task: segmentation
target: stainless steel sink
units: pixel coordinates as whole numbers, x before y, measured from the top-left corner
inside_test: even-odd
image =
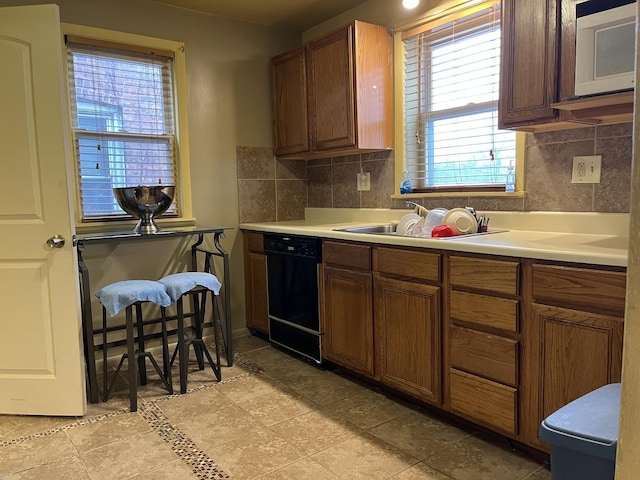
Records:
[[[373,225],[356,227],[338,228],[334,229],[334,231],[353,233],[366,234],[389,235],[396,235],[396,224],[381,224],[379,225]],[[442,237],[439,239],[462,239],[471,237],[482,236],[495,233],[507,232],[509,230],[503,229],[498,229],[494,230],[490,230],[486,232],[479,232],[474,234],[470,234],[447,237]],[[411,237],[410,235],[406,237]]]
[[[352,233],[373,234],[395,234],[396,224],[380,224],[382,225],[377,225],[356,227],[352,227],[340,229],[333,229],[337,231]]]

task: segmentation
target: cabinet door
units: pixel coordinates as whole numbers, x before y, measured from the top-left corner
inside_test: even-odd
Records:
[[[268,334],[267,272],[266,257],[263,253],[263,237],[262,233],[243,231],[244,261],[245,285],[245,304],[246,324],[247,328],[254,329],[262,332]]]
[[[440,287],[376,276],[374,281],[375,289],[376,377],[384,383],[431,403],[439,404],[441,400],[441,338]]]
[[[573,400],[603,385],[620,381],[622,360],[623,322],[621,318],[595,314],[537,304],[533,304],[531,319],[536,332],[527,343],[530,349],[527,359],[533,369],[529,378],[536,379],[530,392],[530,407],[523,419],[528,436],[527,440],[542,446],[546,445],[536,438],[540,422],[549,415]]]
[[[576,5],[580,0],[556,0],[560,3],[559,36],[560,39],[557,72],[558,70],[558,101],[563,101],[574,95],[575,91],[576,30]],[[571,118],[570,112],[564,111],[558,111],[560,120],[567,120]]]
[[[373,376],[373,325],[372,302],[372,275],[368,272],[360,272],[324,266],[324,323],[325,357],[329,360],[363,374]]]
[[[302,46],[295,50],[272,58],[272,98],[273,106],[274,150],[275,155],[282,155],[309,151],[307,115],[307,98],[305,60],[305,51]]]
[[[558,38],[559,34],[557,24],[558,20],[556,0],[502,0],[502,51],[499,106],[499,124],[501,129],[522,125],[548,122],[556,117],[555,110],[549,105],[557,100],[558,89],[557,56]]]
[[[249,276],[248,274],[249,289],[247,295],[247,327],[256,329],[268,335],[268,316],[267,293],[267,273],[266,256],[249,252],[248,259]]]
[[[517,420],[518,408],[518,389],[452,368],[449,372],[450,384],[450,408],[452,412],[512,436],[518,434],[518,424]]]
[[[309,125],[312,151],[356,146],[355,119],[353,37],[353,25],[349,25],[328,35],[307,44],[307,63],[309,111]]]

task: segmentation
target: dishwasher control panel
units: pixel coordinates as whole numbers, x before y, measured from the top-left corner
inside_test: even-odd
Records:
[[[302,257],[313,258],[320,262],[321,260],[321,239],[314,237],[309,237],[293,235],[273,234],[264,234],[264,250],[265,254],[282,254]]]

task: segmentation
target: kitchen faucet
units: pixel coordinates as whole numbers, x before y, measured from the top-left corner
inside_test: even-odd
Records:
[[[425,217],[428,213],[428,209],[425,207],[421,205],[414,202],[408,201],[407,200],[405,204],[407,208],[408,207],[414,206],[414,212],[419,215]]]

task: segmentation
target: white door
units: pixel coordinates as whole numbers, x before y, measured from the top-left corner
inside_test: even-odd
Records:
[[[58,7],[54,5],[0,8],[0,161],[2,165],[0,179],[0,413],[50,415],[82,415],[86,411],[77,258],[72,242],[74,228],[69,189],[70,144]],[[57,233],[67,241],[62,248],[50,248],[46,241]]]

